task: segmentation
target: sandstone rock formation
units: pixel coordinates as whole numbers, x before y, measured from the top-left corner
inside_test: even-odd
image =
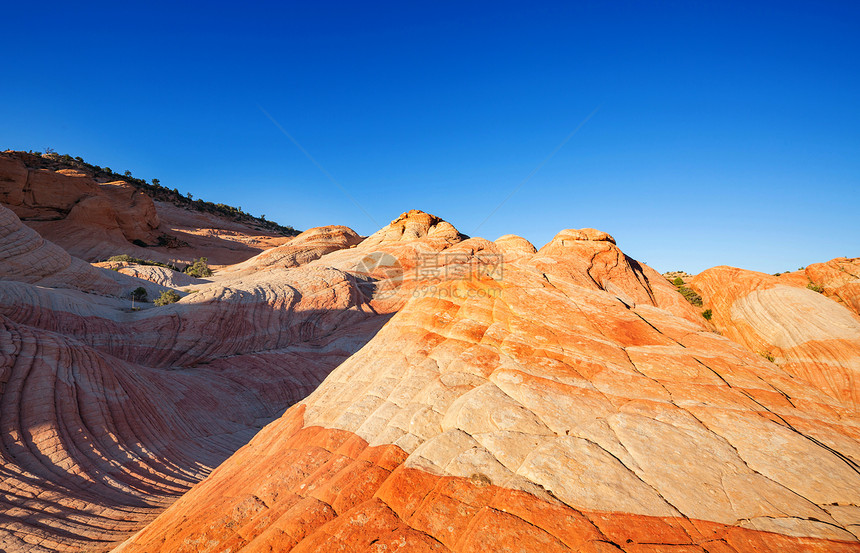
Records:
[[[192,211],[161,201],[156,201],[124,181],[99,182],[84,171],[72,169],[29,168],[23,160],[27,154],[9,152],[0,154],[0,202],[13,211],[29,226],[73,255],[88,261],[102,261],[113,255],[128,254],[144,259],[185,264],[200,256],[208,257],[214,266],[241,262],[265,249],[281,244],[289,239],[254,227],[211,214]]]
[[[12,211],[0,205],[0,282],[7,281],[23,282],[47,288],[73,289],[96,294],[120,297],[124,297],[137,287],[142,285],[150,295],[159,292],[165,287],[149,285],[113,272],[95,268],[70,254],[56,245],[43,239],[38,233],[23,224]]]
[[[184,273],[166,267],[128,263],[119,263],[120,267],[115,270],[120,273],[159,284],[166,287],[175,288],[207,283],[209,280],[194,277]],[[107,263],[106,264],[113,265],[113,263]]]
[[[356,234],[353,230],[343,226],[329,226],[310,229],[289,240],[280,246],[268,249],[244,262],[225,268],[222,274],[250,273],[270,268],[291,268],[304,265],[319,258],[328,253],[341,249],[353,247],[362,241],[362,237]]]
[[[291,238],[278,235],[212,214],[193,211],[167,202],[156,201],[155,205],[161,221],[159,230],[179,241],[179,246],[162,249],[164,255],[158,260],[186,264],[199,257],[207,257],[212,266],[221,266],[239,263],[267,249],[286,243]],[[159,252],[159,248],[146,248],[141,254],[151,255],[151,252]]]
[[[410,210],[362,241],[346,227],[320,227],[188,287],[178,304],[132,312],[108,290],[68,285],[66,277],[44,282],[38,271],[17,268],[0,285],[0,456],[0,549],[11,551],[244,551],[636,552],[857,551],[860,546],[860,434],[854,382],[842,385],[857,317],[822,294],[757,277],[712,270],[696,277],[722,336],[658,272],[626,256],[607,233],[589,229],[563,231],[540,250],[512,234],[494,241],[466,237],[437,216]],[[782,335],[758,328],[782,300],[812,306],[806,317],[789,316],[788,336],[798,343],[778,355],[795,356],[799,365],[775,364],[754,352],[758,344]],[[0,263],[32,251],[35,235],[17,230],[0,235]],[[172,286],[176,275],[143,269],[151,279]],[[817,355],[818,373],[802,364]]]
[[[227,280],[218,285],[202,280],[179,303],[158,308],[146,303],[140,312],[129,311],[127,293],[139,285],[149,289],[152,298],[162,286],[111,271],[92,267],[41,238],[4,207],[0,212],[0,385],[0,551],[104,551],[139,528],[255,434],[261,426],[310,393],[329,371],[358,349],[385,321],[387,317],[360,309],[353,281],[344,272],[322,269],[292,275],[286,269],[262,279]]]
[[[333,371],[316,391],[262,431],[207,478],[116,551],[494,551],[857,551],[860,475],[856,410],[724,337],[707,330],[661,276],[621,254],[608,236],[589,231],[565,231],[535,254],[512,236],[496,244],[480,239],[458,240],[449,232],[442,243],[419,231],[410,243],[418,252],[435,243],[439,253],[464,254],[473,271],[441,279],[432,294],[420,294],[422,279],[402,277],[410,299],[362,349]],[[375,235],[375,247],[397,252],[415,214]],[[502,275],[480,271],[479,253],[507,255],[505,245],[513,245]],[[328,255],[340,262],[351,252],[343,250]],[[422,229],[439,225],[425,219]]]
[[[823,288],[823,292],[830,297],[837,298],[856,313],[860,314],[860,258],[836,258],[824,263],[818,263],[806,267],[805,273],[810,282]]]

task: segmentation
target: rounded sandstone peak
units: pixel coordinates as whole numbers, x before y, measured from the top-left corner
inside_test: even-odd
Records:
[[[269,249],[241,263],[232,266],[224,272],[252,272],[263,269],[272,268],[291,268],[307,264],[331,252],[352,247],[362,242],[363,238],[349,227],[338,225],[329,225],[306,230],[284,244]]]
[[[563,242],[567,240],[574,241],[606,241],[616,245],[615,239],[612,236],[605,232],[591,228],[584,228],[582,229],[566,229],[561,231],[553,238],[552,242],[561,241]]]
[[[509,235],[504,235],[495,240],[495,244],[497,245],[506,253],[534,254],[538,251],[533,244],[526,239],[516,235],[508,234]]]
[[[398,218],[394,219],[388,226],[382,228],[367,239],[366,244],[370,246],[375,246],[382,243],[403,242],[414,240],[426,237],[440,238],[452,241],[460,241],[463,237],[453,225],[434,215],[418,210],[411,210],[401,214]]]
[[[354,230],[348,227],[340,225],[329,225],[327,226],[315,227],[302,232],[291,240],[287,245],[296,246],[311,243],[322,243],[349,247],[359,243],[363,239]]]

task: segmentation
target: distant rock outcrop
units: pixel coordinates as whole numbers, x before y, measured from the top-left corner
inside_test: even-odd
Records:
[[[253,272],[270,268],[291,268],[304,265],[319,258],[328,253],[341,249],[353,247],[363,240],[355,231],[343,226],[327,226],[307,230],[278,247],[268,249],[244,262],[232,266],[226,269],[225,274],[244,273],[249,274]]]
[[[89,264],[73,256],[58,246],[44,239],[35,231],[22,223],[12,211],[0,205],[0,282],[9,281],[33,284],[46,288],[72,289],[106,296],[125,297],[136,287],[143,285],[150,294],[160,291],[162,287],[152,286],[113,272],[95,268]]]
[[[88,261],[103,261],[112,255],[129,254],[144,259],[185,264],[200,256],[208,257],[214,265],[234,264],[243,261],[265,249],[286,242],[289,238],[212,214],[189,210],[163,201],[156,201],[133,185],[123,181],[104,182],[96,180],[86,171],[71,169],[30,168],[23,160],[34,157],[18,152],[0,153],[0,202],[13,211],[29,226],[73,255]]]

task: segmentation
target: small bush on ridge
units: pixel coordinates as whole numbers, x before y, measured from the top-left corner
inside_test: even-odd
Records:
[[[205,257],[201,257],[193,262],[193,264],[187,267],[184,272],[189,275],[198,278],[212,276],[212,271],[209,267],[207,261],[209,260]]]
[[[132,291],[131,295],[133,300],[144,302],[147,301],[147,292],[145,288],[141,286]]]
[[[164,290],[161,294],[153,303],[157,306],[162,306],[177,302],[181,299],[178,293],[173,290]]]
[[[806,285],[808,289],[819,293],[824,293],[824,290],[822,286],[810,282]]]

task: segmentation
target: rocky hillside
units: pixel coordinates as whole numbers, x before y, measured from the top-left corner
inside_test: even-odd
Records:
[[[857,300],[856,260],[837,260],[805,269],[824,294],[798,280],[725,268],[713,268],[688,281],[704,305],[695,307],[663,275],[625,255],[609,234],[592,229],[564,230],[539,250],[521,237],[466,238],[445,220],[412,210],[364,240],[342,225],[312,229],[197,280],[162,267],[130,265],[116,272],[83,263],[0,207],[0,471],[0,549],[9,552],[86,551],[269,551],[634,552],[857,551],[860,547],[860,417],[857,407],[860,318],[851,308]],[[144,301],[131,310],[129,293],[139,285],[152,297],[173,288],[179,301],[161,307]]]
[[[229,206],[196,200],[169,189],[131,177],[118,175],[109,169],[91,165],[76,157],[7,151],[0,153],[0,202],[14,212],[26,224],[76,257],[89,261],[103,261],[111,256],[127,254],[140,258],[183,265],[202,255],[216,266],[237,263],[285,241],[287,237],[299,234],[291,228],[253,217]]]

